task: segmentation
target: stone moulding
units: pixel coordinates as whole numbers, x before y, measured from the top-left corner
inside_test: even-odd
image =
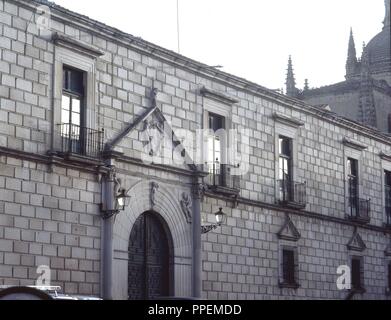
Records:
[[[85,43],[79,40],[66,36],[62,35],[58,33],[54,33],[52,37],[53,42],[58,45],[77,52],[96,58],[100,56],[104,55],[104,52],[97,48],[91,45]]]
[[[219,101],[220,102],[226,104],[234,104],[239,103],[239,100],[236,99],[224,93],[212,89],[206,88],[205,86],[200,89],[200,94],[205,97],[208,98]]]
[[[383,152],[382,150],[379,154],[379,157],[384,160],[391,162],[391,154]]]
[[[366,249],[366,246],[364,242],[359,234],[357,230],[357,228],[355,228],[352,237],[348,243],[347,246],[349,250],[362,252],[363,251]]]
[[[301,237],[301,235],[294,224],[290,218],[288,214],[286,214],[285,221],[283,225],[277,234],[278,238],[280,239],[297,242]]]
[[[275,121],[293,127],[300,127],[305,125],[305,123],[298,119],[291,117],[286,116],[282,114],[275,112],[274,112],[272,116]]]
[[[367,146],[353,140],[347,137],[345,137],[342,139],[342,143],[346,146],[357,150],[362,151],[368,148]]]

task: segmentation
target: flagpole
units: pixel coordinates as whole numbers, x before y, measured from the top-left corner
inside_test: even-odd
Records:
[[[178,53],[180,53],[180,28],[179,11],[179,0],[177,0],[177,39]]]

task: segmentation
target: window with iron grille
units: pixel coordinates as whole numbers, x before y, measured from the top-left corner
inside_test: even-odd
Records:
[[[70,67],[64,65],[63,70],[63,80],[61,102],[61,120],[58,126],[61,139],[61,151],[67,154],[75,154],[83,156],[96,158],[100,157],[103,145],[103,130],[99,131],[85,126],[86,122],[86,98],[85,83],[87,74],[83,71]]]
[[[283,284],[288,285],[296,285],[295,270],[295,250],[291,249],[284,248],[282,252],[282,280]]]
[[[363,288],[363,272],[362,267],[363,269],[362,262],[362,258],[360,257],[353,257],[351,261],[351,285],[353,290],[362,290]]]
[[[384,171],[385,197],[385,205],[386,221],[387,225],[391,226],[391,172],[386,170]]]
[[[347,164],[348,186],[349,206],[351,213],[351,215],[356,216],[358,212],[358,204],[359,200],[358,179],[359,179],[358,174],[358,162],[356,159],[348,158],[347,160]]]

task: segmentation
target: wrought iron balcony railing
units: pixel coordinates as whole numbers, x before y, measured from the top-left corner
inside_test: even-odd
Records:
[[[305,208],[307,203],[306,194],[306,183],[300,183],[289,180],[278,180],[279,199],[279,203],[286,206],[297,208]]]
[[[361,199],[355,196],[352,196],[348,197],[348,218],[357,222],[365,223],[369,223],[370,221],[370,199]]]
[[[234,174],[233,169],[235,169],[234,166],[217,163],[215,163],[209,166],[209,174],[206,178],[206,184],[215,191],[222,193],[233,194],[238,194],[240,189],[240,176]]]
[[[104,130],[100,131],[72,124],[58,124],[58,132],[60,136],[60,145],[56,147],[59,148],[61,153],[68,154],[75,154],[91,158],[99,158],[103,150],[103,146]]]

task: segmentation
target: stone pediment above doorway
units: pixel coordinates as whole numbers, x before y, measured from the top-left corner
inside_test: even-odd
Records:
[[[112,153],[121,155],[124,158],[128,158],[148,164],[164,165],[181,169],[186,170],[196,171],[197,169],[185,146],[185,140],[189,138],[189,133],[180,132],[181,136],[177,135],[171,125],[166,119],[163,113],[156,105],[156,91],[152,89],[152,107],[146,109],[139,116],[135,115],[130,122],[125,124],[122,130],[115,132],[108,133],[109,137],[104,149],[106,154]]]

